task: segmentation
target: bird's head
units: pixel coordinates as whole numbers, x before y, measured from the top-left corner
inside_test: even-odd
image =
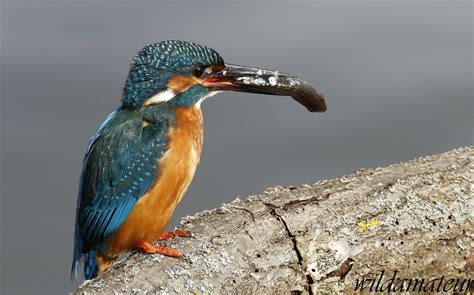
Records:
[[[294,77],[274,71],[253,68],[226,64],[218,53],[209,47],[186,41],[164,41],[142,48],[135,57],[125,84],[122,100],[122,105],[127,108],[138,108],[163,102],[179,107],[191,107],[199,104],[206,98],[218,92],[227,90],[265,94],[284,95],[291,96],[312,112],[322,112],[326,110],[325,98],[306,82]]]

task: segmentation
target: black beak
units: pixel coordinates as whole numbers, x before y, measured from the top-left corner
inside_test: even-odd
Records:
[[[311,112],[324,112],[327,108],[325,101],[324,96],[314,89],[309,83],[298,78],[274,71],[234,65],[226,64],[226,66],[218,72],[205,79],[202,83],[202,85],[214,91],[236,91],[263,94],[290,96],[304,106]]]

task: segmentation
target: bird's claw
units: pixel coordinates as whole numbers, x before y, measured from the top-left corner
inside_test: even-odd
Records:
[[[160,246],[155,246],[150,243],[146,242],[142,242],[137,245],[137,250],[144,253],[153,254],[160,254],[165,256],[178,258],[182,255],[179,251],[172,248]]]
[[[191,235],[189,231],[185,230],[175,230],[177,231],[170,232],[166,232],[159,236],[156,240],[157,241],[167,240],[168,239],[178,237],[190,237]]]

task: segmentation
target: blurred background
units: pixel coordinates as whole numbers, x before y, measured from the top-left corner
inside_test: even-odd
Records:
[[[1,244],[1,294],[61,294],[73,290],[79,282],[69,282],[77,188],[83,154],[90,137],[106,116],[118,106],[122,88],[132,57],[144,45],[168,39],[181,39],[205,44],[219,51],[226,62],[268,68],[296,75],[314,84],[327,97],[328,113],[312,114],[289,98],[225,92],[208,100],[203,105],[206,132],[201,163],[190,189],[176,211],[171,226],[175,226],[183,216],[216,207],[237,197],[260,193],[269,186],[310,183],[351,173],[358,168],[382,166],[473,144],[473,63],[472,1],[466,1],[289,1],[285,2],[267,1],[131,1],[3,1],[1,5]]]

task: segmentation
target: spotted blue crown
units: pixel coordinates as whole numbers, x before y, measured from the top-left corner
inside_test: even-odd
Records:
[[[122,99],[123,106],[128,107],[137,107],[141,105],[144,100],[159,92],[167,89],[167,82],[173,74],[186,75],[190,75],[194,66],[199,65],[207,65],[224,64],[222,57],[214,50],[208,47],[196,43],[176,40],[164,41],[147,46],[140,50],[134,58],[124,89]]]

